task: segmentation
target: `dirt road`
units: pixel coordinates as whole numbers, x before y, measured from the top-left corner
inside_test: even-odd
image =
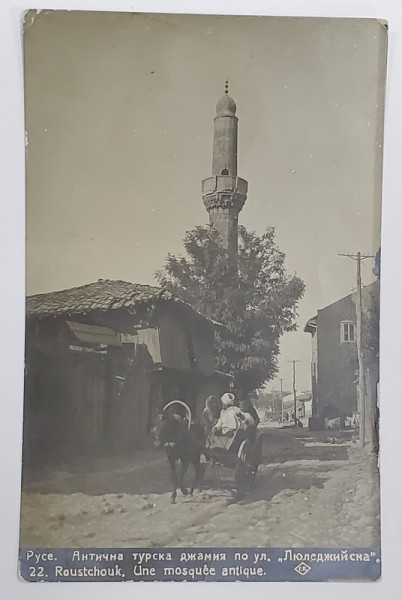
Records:
[[[270,429],[265,432],[263,460],[255,487],[245,500],[232,505],[233,472],[222,467],[208,467],[204,490],[191,497],[179,494],[175,505],[171,505],[169,474],[165,457],[154,453],[113,463],[103,460],[78,465],[68,470],[46,470],[30,473],[24,483],[21,538],[21,547],[206,547],[320,547],[374,546],[379,543],[379,503],[378,474],[373,459],[362,455],[354,443],[330,443],[326,433],[315,434],[304,430],[280,430]]]

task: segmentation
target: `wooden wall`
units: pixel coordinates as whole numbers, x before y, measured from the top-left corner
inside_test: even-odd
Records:
[[[204,321],[196,317],[191,317],[185,313],[180,313],[171,309],[158,314],[158,323],[160,332],[161,360],[163,366],[182,371],[194,370],[203,375],[209,376],[213,374],[214,368],[214,329]]]
[[[147,443],[150,405],[152,360],[144,345],[127,344],[120,347],[109,347],[106,352],[92,352],[70,350],[69,339],[63,339],[63,323],[54,323],[50,328],[42,328],[40,333],[27,332],[24,428],[24,457],[28,463],[58,462],[72,456],[89,455],[101,455],[134,451]]]
[[[24,433],[24,455],[27,462],[39,464],[62,461],[72,456],[89,455],[107,455],[129,452],[145,447],[150,443],[149,432],[158,413],[169,400],[180,399],[188,403],[195,413],[199,402],[205,399],[209,393],[220,393],[221,384],[213,383],[213,328],[188,310],[164,302],[153,323],[142,322],[141,310],[133,315],[123,310],[71,316],[67,319],[50,317],[30,320],[27,325]],[[111,328],[110,344],[96,343],[95,329],[91,339],[91,326]],[[119,333],[127,334],[125,340],[137,339],[137,343],[121,343]],[[142,336],[135,336],[139,323],[146,329]],[[83,333],[78,340],[73,331],[78,328]]]

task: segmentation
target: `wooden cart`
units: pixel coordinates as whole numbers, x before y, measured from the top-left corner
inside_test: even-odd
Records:
[[[262,456],[263,438],[262,434],[255,426],[246,430],[239,428],[232,437],[228,436],[210,434],[207,445],[211,454],[211,460],[215,463],[233,469],[236,488],[236,500],[240,500],[244,498],[247,493],[252,487],[260,465]]]

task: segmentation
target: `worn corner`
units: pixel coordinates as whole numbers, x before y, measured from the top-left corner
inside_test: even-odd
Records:
[[[377,21],[386,32],[390,29],[389,28],[388,20],[379,18],[378,17]]]
[[[29,9],[23,12],[23,29],[24,33],[33,25],[35,20],[37,17],[42,11],[41,9]]]

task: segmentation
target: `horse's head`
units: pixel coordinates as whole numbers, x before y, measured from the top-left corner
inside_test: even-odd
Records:
[[[152,433],[154,437],[154,443],[157,448],[159,448],[169,443],[174,443],[180,433],[187,428],[185,420],[177,414],[162,413],[157,416],[155,424],[152,430]]]

